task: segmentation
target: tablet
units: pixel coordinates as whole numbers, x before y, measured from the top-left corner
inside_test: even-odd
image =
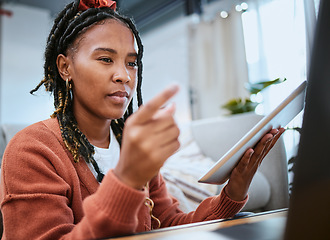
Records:
[[[221,184],[225,182],[229,177],[232,170],[237,164],[245,152],[249,148],[253,148],[259,141],[263,136],[273,128],[285,127],[295,116],[303,110],[305,101],[306,81],[304,81],[300,86],[293,91],[287,98],[276,107],[273,111],[263,118],[223,156],[218,160],[206,174],[199,179],[199,182],[204,183],[217,184]]]

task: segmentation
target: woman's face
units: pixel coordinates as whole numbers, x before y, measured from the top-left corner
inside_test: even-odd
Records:
[[[81,117],[96,120],[105,120],[121,118],[125,112],[129,104],[136,89],[137,67],[137,49],[134,36],[131,30],[124,24],[115,20],[106,20],[105,22],[93,26],[75,40],[72,50],[68,50],[68,69],[69,75],[73,83],[73,110],[77,120]]]

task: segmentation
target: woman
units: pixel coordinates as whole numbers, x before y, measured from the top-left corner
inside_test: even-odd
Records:
[[[95,239],[117,236],[150,230],[155,228],[208,220],[233,217],[243,207],[247,200],[247,192],[252,178],[264,156],[275,143],[283,131],[274,129],[263,137],[255,149],[248,150],[232,173],[229,182],[220,195],[204,200],[194,212],[186,214],[178,210],[178,202],[169,195],[159,170],[168,157],[172,155],[179,147],[178,137],[179,131],[173,118],[175,106],[162,107],[178,90],[178,86],[170,86],[145,105],[142,105],[141,91],[143,46],[133,23],[115,11],[115,1],[80,0],[67,5],[55,20],[47,42],[45,54],[45,78],[32,92],[37,90],[43,85],[54,94],[55,111],[52,118],[32,125],[17,134],[8,145],[3,158],[1,181],[1,209],[4,220],[4,239]],[[133,114],[133,96],[136,91],[139,110]]]

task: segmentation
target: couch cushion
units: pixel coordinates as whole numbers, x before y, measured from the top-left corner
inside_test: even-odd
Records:
[[[253,113],[246,113],[225,117],[221,117],[198,120],[192,122],[192,133],[194,138],[201,150],[203,154],[211,158],[216,161],[235,145],[239,139],[245,135],[255,124],[264,117]],[[271,151],[267,155],[263,161],[258,171],[266,178],[270,188],[270,198],[267,204],[264,208],[266,210],[271,210],[288,207],[289,200],[288,187],[287,160],[283,137],[281,137]],[[260,194],[256,194],[257,197]]]
[[[217,185],[198,183],[198,179],[202,176],[213,166],[214,162],[212,159],[203,154],[192,135],[191,128],[191,124],[180,126],[181,133],[180,138],[181,147],[179,151],[168,159],[161,170],[161,172],[166,182],[168,190],[173,196],[179,200],[181,210],[188,212],[195,210],[199,203],[206,198],[212,196],[219,194],[224,185]],[[244,211],[253,211],[261,209],[268,203],[271,193],[270,185],[265,176],[261,172],[257,172],[251,184],[249,191],[249,200],[247,204],[244,208]]]
[[[253,113],[245,113],[226,117],[211,118],[198,120],[192,122],[192,133],[194,138],[198,145],[201,149],[204,155],[211,157],[215,161],[216,161],[235,145],[254,125],[264,117]]]
[[[263,210],[268,203],[270,199],[271,195],[271,187],[266,177],[259,170],[255,175],[251,183],[248,194],[249,194],[249,199],[247,203],[243,209],[243,211],[254,211]]]

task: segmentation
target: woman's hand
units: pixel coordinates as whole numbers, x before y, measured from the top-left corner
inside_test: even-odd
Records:
[[[274,145],[284,131],[285,131],[284,128],[273,129],[263,137],[255,147],[254,149],[251,148],[247,150],[236,167],[234,168],[232,172],[225,190],[228,196],[233,200],[237,201],[241,201],[245,199],[247,195],[250,184],[256,172],[262,161],[267,154]]]
[[[174,85],[166,89],[144,105],[140,107],[138,111],[129,117],[124,126],[120,159],[114,171],[115,175],[124,183],[136,189],[140,189],[157,174],[167,158],[177,151],[180,145],[178,138],[180,133],[173,117],[175,110],[174,103],[164,108],[161,107],[172,97],[178,92],[178,86]]]

